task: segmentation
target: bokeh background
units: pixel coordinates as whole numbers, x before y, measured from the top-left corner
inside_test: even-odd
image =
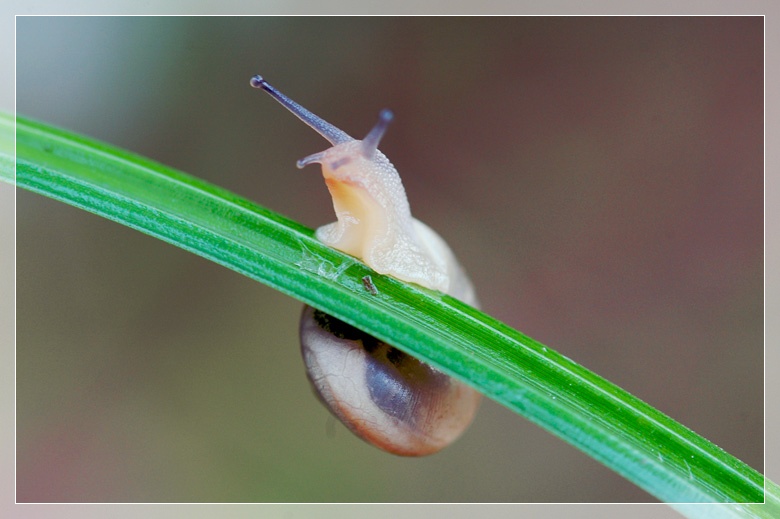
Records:
[[[316,169],[295,170],[294,160],[327,147],[327,143],[261,92],[248,87],[248,78],[258,72],[295,100],[356,137],[369,131],[380,108],[391,107],[397,116],[381,147],[402,173],[414,214],[444,236],[468,269],[487,312],[624,387],[763,472],[763,19],[758,17],[608,18],[313,18],[38,17],[17,19],[17,112],[121,146],[227,188],[315,228],[334,219],[326,189]],[[299,355],[297,333],[300,303],[251,280],[140,233],[43,197],[17,192],[17,497],[18,501],[275,502],[653,502],[653,498],[583,454],[497,404],[485,402],[472,428],[453,447],[424,459],[395,458],[362,443],[331,418],[309,390]]]

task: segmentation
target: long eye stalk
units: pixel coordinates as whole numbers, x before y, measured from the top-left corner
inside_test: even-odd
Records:
[[[255,75],[250,80],[250,85],[255,88],[260,88],[266,91],[275,99],[306,124],[312,128],[334,145],[355,140],[345,132],[327,122],[284,95],[272,86],[260,75]]]

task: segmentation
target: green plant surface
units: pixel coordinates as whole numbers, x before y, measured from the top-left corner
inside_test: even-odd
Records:
[[[451,297],[377,274],[356,259],[329,248],[314,239],[312,230],[229,192],[126,151],[37,122],[16,117],[16,185],[81,208],[139,230],[214,261],[334,315],[446,371],[575,446],[666,503],[744,503],[736,505],[674,505],[690,517],[780,517],[780,489],[755,470],[667,416],[566,357]],[[13,182],[14,117],[0,116],[0,178]],[[369,294],[360,279],[370,274],[379,293]]]

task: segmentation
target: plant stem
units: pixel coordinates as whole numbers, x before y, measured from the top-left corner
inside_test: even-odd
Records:
[[[766,505],[756,505],[764,500],[764,476],[695,433],[611,383],[523,334],[452,298],[375,273],[355,259],[322,245],[314,239],[311,230],[227,191],[151,161],[95,141],[22,118],[16,118],[16,185],[73,205],[134,228],[212,260],[321,309],[448,372],[577,447],[667,503],[749,503],[737,505],[674,505],[690,517],[780,517],[780,489],[767,480]],[[0,119],[0,178],[13,182],[14,118],[3,115]],[[370,274],[378,294],[367,294],[361,279]]]

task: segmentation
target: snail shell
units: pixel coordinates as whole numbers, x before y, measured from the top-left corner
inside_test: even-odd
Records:
[[[478,392],[429,365],[321,311],[305,305],[300,322],[301,348],[308,378],[320,399],[335,416],[359,437],[385,451],[404,456],[419,456],[434,453],[451,443],[463,433],[473,419],[481,398]],[[376,272],[447,293],[475,307],[478,303],[471,283],[444,240],[423,223],[413,218],[401,180],[395,168],[377,147],[393,116],[389,110],[383,110],[376,125],[363,140],[357,140],[302,107],[272,87],[259,75],[249,81],[253,87],[263,89],[294,114],[332,143],[332,147],[298,161],[298,168],[314,163],[321,164],[324,178],[333,200],[337,221],[317,229],[316,236],[321,242],[359,258]]]

